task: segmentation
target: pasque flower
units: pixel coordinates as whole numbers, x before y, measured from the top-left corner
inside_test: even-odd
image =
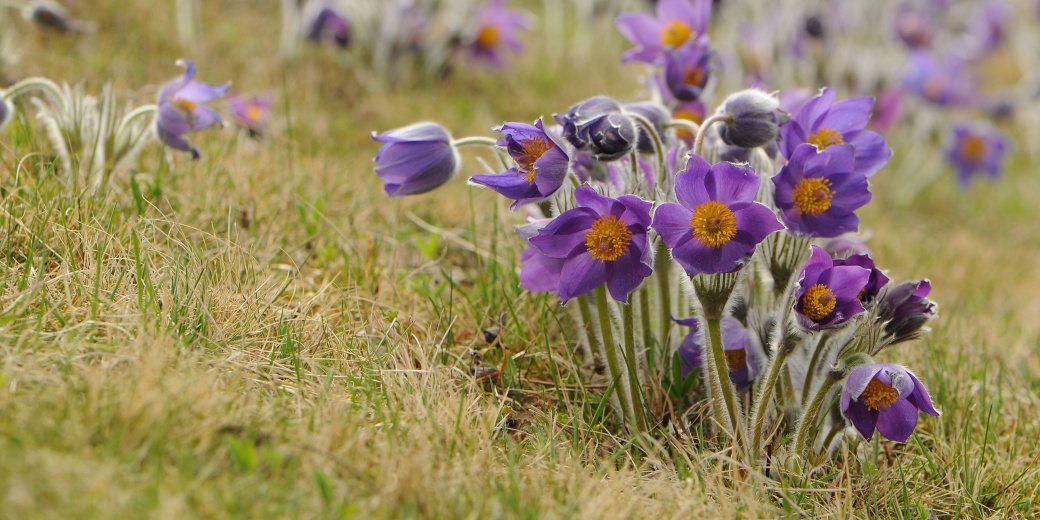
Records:
[[[655,132],[663,137],[665,129],[664,125],[671,119],[671,115],[667,107],[659,103],[651,102],[638,102],[623,105],[623,111],[640,116],[648,121],[652,125]],[[638,151],[646,154],[655,153],[654,143],[648,131],[641,125],[637,124],[638,135],[637,146]]]
[[[529,241],[547,257],[565,259],[560,278],[560,297],[565,303],[572,298],[588,293],[605,283],[612,297],[619,301],[626,301],[629,295],[652,272],[647,233],[651,220],[649,212],[653,204],[631,195],[624,195],[615,199],[598,194],[592,187],[583,186],[576,189],[573,196],[580,206],[560,214]]]
[[[794,309],[798,323],[807,330],[818,330],[837,327],[865,310],[858,296],[865,288],[870,277],[870,271],[861,267],[848,265],[836,265],[827,252],[814,244],[812,253],[801,274]]]
[[[513,209],[523,204],[540,201],[552,195],[561,187],[567,176],[569,159],[564,147],[555,141],[544,129],[542,120],[538,119],[534,125],[519,123],[507,123],[497,129],[504,136],[497,141],[498,146],[505,147],[510,156],[516,161],[518,166],[500,174],[484,174],[471,177],[471,182],[490,188],[499,193],[514,200]]]
[[[912,54],[910,62],[902,76],[903,87],[929,102],[942,106],[968,104],[973,100],[975,87],[973,78],[968,74],[964,60],[955,54],[950,54],[941,59],[929,50],[917,50]]]
[[[272,105],[272,100],[271,96],[259,94],[255,94],[247,97],[235,95],[228,96],[228,102],[231,109],[231,115],[234,121],[249,131],[251,135],[259,135],[263,133],[267,118],[270,112]]]
[[[652,64],[659,64],[667,51],[676,49],[689,41],[705,37],[711,17],[712,0],[660,0],[657,4],[656,17],[643,13],[624,13],[617,18],[616,24],[620,32],[637,47],[628,51],[621,57],[624,62],[634,61]]]
[[[721,163],[711,166],[700,156],[690,155],[685,169],[676,175],[675,192],[678,203],[664,203],[657,208],[651,227],[660,234],[666,245],[671,249],[673,258],[690,274],[710,274],[734,271],[743,265],[761,241],[771,233],[784,228],[771,209],[755,201],[761,179],[750,167]]]
[[[722,342],[730,377],[737,390],[743,392],[749,390],[753,382],[761,372],[761,357],[757,343],[750,331],[736,319],[727,317],[721,321]],[[699,321],[696,317],[673,319],[679,325],[691,327],[677,351],[680,357],[683,378],[688,377],[693,371],[702,368],[704,360],[703,334],[700,329]]]
[[[819,151],[812,145],[802,144],[792,153],[788,162],[772,180],[775,188],[775,199],[783,221],[791,230],[804,235],[829,238],[858,230],[859,219],[853,212],[871,200],[867,179],[863,174],[854,172],[855,157],[852,146],[843,144],[828,147]]]
[[[192,61],[178,60],[177,64],[186,68],[183,77],[168,82],[161,90],[158,97],[158,114],[155,128],[158,138],[166,145],[172,148],[189,152],[197,159],[201,156],[199,150],[190,144],[184,136],[188,133],[198,131],[221,123],[222,117],[204,103],[223,97],[230,87],[230,83],[223,85],[215,86],[195,81],[196,69]]]
[[[352,36],[351,26],[347,18],[336,7],[333,2],[326,0],[312,0],[305,5],[302,15],[302,31],[306,39],[317,44],[331,44],[341,48],[347,47],[350,43]]]
[[[884,287],[888,284],[889,278],[877,268],[874,261],[869,254],[854,254],[844,258],[834,259],[833,266],[855,266],[864,268],[870,272],[868,280],[865,286],[858,296],[859,300],[865,303],[873,301]]]
[[[603,96],[595,96],[571,107],[567,113],[554,115],[555,120],[561,125],[563,137],[576,148],[590,151],[596,160],[605,161],[615,160],[628,154],[637,143],[639,137],[636,123],[631,118],[624,114],[621,105],[616,100]]]
[[[430,122],[423,122],[373,135],[373,140],[384,143],[375,157],[376,166],[375,171],[386,184],[385,191],[390,197],[398,197],[429,192],[448,182],[457,173],[459,166],[459,159],[457,151],[453,145],[451,136],[445,128],[438,124]]]
[[[780,134],[782,126],[790,120],[788,114],[780,109],[778,97],[757,89],[747,89],[730,95],[716,111],[727,118],[718,127],[718,136],[728,145],[744,148],[752,148],[769,145],[775,141]]]
[[[885,322],[885,333],[893,338],[892,344],[913,339],[925,324],[937,314],[937,305],[927,298],[931,290],[931,284],[929,280],[903,282],[885,292],[879,304],[879,319]]]
[[[829,87],[823,89],[819,95],[805,103],[781,130],[781,151],[785,158],[791,159],[796,149],[803,143],[814,145],[820,152],[834,145],[847,144],[851,145],[855,152],[854,171],[869,177],[883,167],[891,157],[892,151],[880,134],[866,129],[873,111],[874,99],[870,97],[854,97],[835,103],[835,90]]]
[[[951,141],[945,155],[957,171],[959,181],[961,186],[965,188],[969,186],[976,175],[981,173],[987,175],[991,179],[997,179],[1002,172],[1009,145],[1007,138],[1000,132],[987,124],[977,123],[973,124],[960,124],[953,127]]]
[[[713,52],[705,41],[691,41],[684,44],[676,50],[667,54],[665,58],[664,79],[669,92],[675,99],[685,102],[690,102],[699,100],[712,72],[711,62],[713,57]]]
[[[550,219],[537,219],[515,229],[517,233],[528,245],[521,255],[522,266],[520,276],[520,286],[531,292],[559,292],[560,277],[565,259],[548,257],[537,248],[530,244],[530,240],[552,220]]]
[[[523,13],[505,8],[505,0],[490,0],[477,17],[472,39],[468,46],[470,53],[476,58],[484,61],[493,66],[498,66],[502,64],[502,55],[504,51],[518,52],[522,51],[522,43],[518,34],[528,26]]]
[[[868,364],[855,367],[846,379],[840,400],[841,411],[867,440],[872,439],[875,428],[883,437],[899,442],[905,442],[913,432],[917,424],[919,410],[933,416],[939,416],[940,412],[935,409],[927,390],[918,378],[909,370],[902,366],[891,364]]]

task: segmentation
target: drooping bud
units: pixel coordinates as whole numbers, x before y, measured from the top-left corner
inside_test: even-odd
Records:
[[[596,96],[571,107],[566,114],[557,114],[553,117],[563,128],[563,137],[578,149],[588,149],[597,160],[605,161],[615,160],[629,153],[638,139],[636,124],[623,113],[621,105],[615,100],[604,96]]]
[[[441,125],[430,122],[423,122],[373,135],[372,139],[383,144],[375,158],[377,175],[385,182],[385,190],[390,197],[398,197],[429,192],[443,185],[453,178],[459,169],[459,157],[449,132]]]
[[[932,288],[929,279],[913,282],[905,282],[892,288],[882,295],[879,304],[879,319],[886,322],[884,332],[893,338],[891,344],[915,339],[920,331],[928,321],[937,315],[937,305],[927,298]]]
[[[719,136],[727,144],[744,148],[753,148],[763,146],[777,139],[780,131],[780,126],[789,120],[789,116],[779,108],[779,102],[776,96],[756,89],[748,89],[730,95],[718,109],[717,113],[728,117],[718,127]]]

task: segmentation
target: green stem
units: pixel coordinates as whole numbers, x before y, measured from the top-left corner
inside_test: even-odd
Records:
[[[721,317],[711,316],[706,318],[710,347],[713,354],[712,359],[715,376],[718,380],[722,395],[713,394],[712,398],[717,401],[721,399],[724,403],[725,409],[729,416],[729,424],[732,436],[737,437],[739,432],[739,411],[734,388],[731,380],[722,341],[721,328]],[[719,419],[720,423],[724,421],[720,416]]]
[[[61,102],[64,98],[62,90],[58,85],[49,79],[41,77],[31,77],[18,82],[2,92],[2,98],[11,100],[31,90],[38,90],[47,92],[55,101]]]
[[[810,440],[809,431],[815,428],[818,417],[828,393],[840,379],[832,377],[828,377],[821,386],[808,406],[804,408],[795,437],[795,443],[796,453],[800,454],[805,461],[808,453]]]
[[[596,305],[599,316],[599,322],[603,341],[604,351],[607,358],[609,374],[610,379],[616,391],[623,415],[623,419],[627,422],[632,419],[632,409],[629,405],[628,399],[620,385],[620,380],[622,376],[620,360],[618,356],[618,345],[614,339],[609,306],[605,285],[601,285],[595,291]]]
[[[661,138],[652,122],[639,114],[629,113],[629,116],[643,127],[650,137],[653,144],[655,155],[657,159],[657,174],[656,178],[658,187],[664,186],[664,181],[667,176],[666,169],[666,164],[664,152],[664,147]]]
[[[692,135],[696,136],[700,130],[700,126],[692,121],[684,119],[673,119],[664,124],[665,128],[681,128],[691,132]]]
[[[717,114],[710,117],[702,123],[697,134],[693,148],[693,152],[695,155],[702,156],[704,144],[706,139],[707,131],[712,125],[718,122],[730,120],[730,116]]]
[[[472,136],[452,141],[452,145],[457,148],[459,147],[479,145],[493,147],[497,147],[497,140],[495,139],[482,136]]]
[[[815,373],[817,365],[821,357],[823,351],[826,348],[828,339],[828,334],[824,333],[821,337],[815,348],[807,370],[802,392],[801,401],[804,404],[809,398],[811,391],[811,386]]]
[[[641,433],[647,432],[641,388],[638,375],[638,362],[636,354],[634,329],[635,325],[632,304],[622,303],[625,352],[630,389],[629,396],[631,402],[633,414],[637,430]]]
[[[753,445],[752,456],[758,457],[762,444],[762,430],[768,410],[768,408],[772,401],[772,391],[775,386],[787,355],[784,349],[780,347],[773,359],[767,376],[757,399],[753,419],[752,441]]]
[[[666,354],[670,351],[669,335],[671,327],[671,292],[670,267],[671,263],[670,254],[667,247],[660,238],[657,248],[655,266],[655,272],[658,281],[659,305],[659,336],[660,352]]]
[[[600,338],[595,334],[592,315],[588,299],[583,296],[577,298],[579,307],[579,311],[585,331],[589,349],[590,357],[586,362],[593,364],[593,359],[594,353],[598,353],[601,347]]]
[[[647,351],[648,361],[648,369],[656,368],[660,368],[659,362],[663,361],[667,363],[669,352],[663,352],[658,353],[654,350],[652,330],[651,327],[650,304],[651,294],[648,284],[638,291],[640,303],[640,316],[644,347]]]
[[[154,113],[158,110],[158,105],[150,104],[139,107],[128,113],[122,118],[115,135],[122,135],[128,126],[135,120],[140,117]]]

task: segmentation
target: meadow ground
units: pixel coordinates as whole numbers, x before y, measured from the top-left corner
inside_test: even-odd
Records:
[[[941,314],[924,340],[899,347],[898,361],[914,368],[928,384],[942,417],[924,419],[908,444],[873,442],[843,454],[810,483],[726,473],[723,455],[687,436],[661,432],[662,451],[646,455],[616,436],[617,424],[600,406],[603,382],[587,375],[575,355],[571,321],[556,299],[518,288],[519,242],[509,228],[522,220],[496,195],[455,183],[430,195],[389,201],[372,169],[370,132],[434,118],[462,135],[483,134],[505,120],[530,121],[597,93],[632,97],[640,86],[618,60],[625,43],[605,28],[592,55],[532,44],[523,59],[502,74],[465,70],[438,83],[389,89],[370,88],[318,48],[284,66],[276,58],[278,19],[242,1],[206,2],[203,40],[190,51],[179,48],[168,5],[102,0],[91,15],[106,30],[79,38],[48,35],[20,25],[21,77],[40,75],[98,90],[109,80],[120,95],[148,103],[161,83],[179,74],[175,58],[193,58],[206,82],[234,80],[236,90],[277,92],[272,136],[257,144],[231,128],[194,136],[204,155],[199,162],[149,146],[135,175],[115,179],[109,192],[97,198],[70,192],[54,165],[41,129],[28,117],[11,124],[0,147],[0,518],[354,517],[537,518],[761,517],[782,514],[848,517],[1032,517],[1038,515],[1040,408],[1040,277],[1036,255],[1040,248],[1040,178],[1024,146],[1001,181],[960,192],[934,146],[893,133],[893,163],[872,179],[875,198],[861,214],[877,259],[900,279],[931,278]],[[501,377],[479,379],[471,375],[475,365],[506,368]],[[501,327],[497,342],[487,344],[484,329]]]

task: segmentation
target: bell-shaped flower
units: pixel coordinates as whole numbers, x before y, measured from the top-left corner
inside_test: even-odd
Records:
[[[918,378],[909,370],[899,365],[889,364],[868,364],[855,367],[846,379],[840,398],[840,409],[865,439],[870,440],[876,428],[884,437],[899,442],[906,442],[915,429],[918,421],[918,410],[933,416],[939,416],[940,412],[935,409],[927,390]]]

